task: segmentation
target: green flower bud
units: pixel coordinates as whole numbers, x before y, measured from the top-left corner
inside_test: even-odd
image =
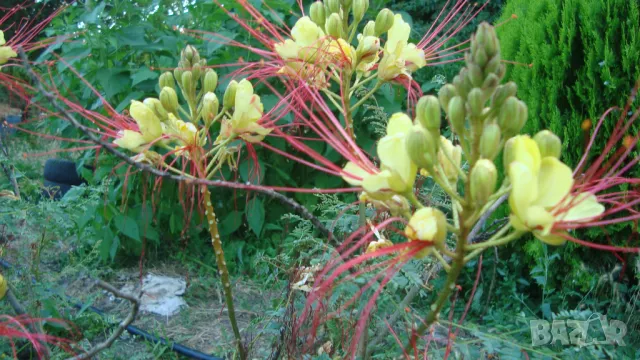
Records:
[[[514,159],[513,149],[513,145],[515,140],[514,136],[506,141],[503,152],[503,166],[506,172],[507,170],[508,172],[509,166]]]
[[[458,134],[462,134],[465,129],[465,120],[466,116],[465,105],[463,99],[459,96],[455,96],[450,100],[448,107],[448,114],[454,131]]]
[[[370,20],[371,21],[368,21],[363,30],[362,35],[366,37],[367,36],[375,36],[375,27],[376,25],[374,21]]]
[[[175,89],[175,80],[173,74],[170,72],[164,72],[159,78],[159,88],[161,89],[165,87],[169,87]]]
[[[234,80],[232,80],[228,85],[223,97],[223,108],[225,109],[229,109],[235,106],[235,99],[237,87],[238,83]]]
[[[561,153],[562,144],[560,138],[549,130],[544,130],[537,133],[533,138],[539,147],[540,153],[543,158],[549,156],[559,158]]]
[[[181,79],[182,89],[185,91],[189,91],[194,88],[193,77],[193,73],[190,71],[184,71]]]
[[[160,101],[163,107],[169,112],[176,114],[179,107],[178,99],[176,91],[170,87],[165,87],[161,89],[160,97]]]
[[[416,118],[419,123],[426,129],[430,132],[439,132],[441,124],[441,111],[439,99],[432,95],[428,95],[420,98],[416,106]]]
[[[204,79],[203,83],[204,93],[215,92],[218,82],[218,75],[215,71],[211,69],[207,69]]]
[[[492,96],[496,89],[499,84],[500,80],[498,79],[497,75],[493,74],[489,74],[489,75],[485,77],[485,80],[482,86],[483,93],[485,97],[485,99],[489,99]]]
[[[524,103],[514,97],[510,97],[505,102],[501,108],[498,118],[498,123],[505,134],[512,135],[519,133],[523,126],[524,126],[528,116],[528,109]]]
[[[421,168],[431,168],[436,160],[437,149],[435,148],[436,141],[431,134],[420,125],[414,125],[412,129],[406,137],[406,143],[407,153],[414,164]]]
[[[327,8],[326,14],[340,13],[340,6],[341,8],[340,0],[325,0],[325,4]]]
[[[468,63],[470,64],[467,64],[468,70],[468,78],[473,87],[481,87],[484,81],[484,75],[482,70],[481,67],[476,64],[472,63]],[[472,90],[469,87],[468,91]]]
[[[481,157],[489,160],[493,160],[497,155],[500,149],[501,135],[501,131],[499,126],[493,122],[489,124],[485,125],[480,139],[480,144],[479,149]]]
[[[315,1],[310,7],[310,16],[311,20],[319,26],[324,27],[326,19],[326,14],[324,4],[320,1]]]
[[[183,74],[186,67],[184,62],[183,61],[179,61],[177,66],[174,71],[174,76],[176,81],[178,81],[181,85],[182,78],[182,74]]]
[[[479,88],[473,88],[469,93],[467,98],[467,102],[469,106],[470,116],[478,118],[482,114],[486,100],[483,91]]]
[[[384,7],[378,14],[375,21],[375,36],[379,36],[386,32],[393,26],[394,20],[394,13],[390,10]]]
[[[343,30],[342,21],[342,17],[337,13],[332,13],[327,20],[325,26],[326,33],[331,36],[335,38],[341,38]]]
[[[489,60],[489,59],[486,53],[483,48],[479,48],[474,51],[473,56],[473,61],[474,63],[482,68],[486,65]]]
[[[354,19],[356,23],[360,22],[364,17],[364,16],[368,9],[369,5],[369,0],[353,0],[352,8]]]
[[[476,163],[471,171],[470,178],[470,191],[472,199],[476,206],[479,207],[483,206],[494,192],[497,184],[497,171],[493,162],[486,159],[479,159]]]
[[[342,3],[343,8],[348,9],[350,9],[351,8],[354,1],[355,0],[341,0],[341,5]]]
[[[200,64],[199,63],[194,65],[193,66],[191,70],[193,79],[193,80],[197,82],[200,78],[202,74],[202,68]]]
[[[219,101],[216,95],[212,92],[208,92],[203,96],[202,105],[202,116],[205,123],[211,122],[218,115],[219,107]]]
[[[379,51],[380,47],[380,39],[374,36],[365,36],[359,35],[359,43],[356,52],[359,61],[373,61]]]
[[[492,108],[496,109],[500,109],[506,100],[508,98],[516,95],[517,89],[517,85],[512,81],[502,85],[498,86],[492,97],[491,104]]]
[[[426,207],[418,210],[414,213],[405,229],[405,235],[412,241],[427,241],[432,242],[436,248],[442,248],[445,244],[447,233],[447,219],[445,214],[436,208]]]
[[[156,116],[162,122],[166,121],[168,118],[168,114],[166,110],[163,106],[160,100],[155,98],[148,98],[143,101],[143,104],[153,111]]]
[[[484,68],[484,74],[487,75],[492,73],[497,74],[499,71],[501,65],[501,59],[499,56],[495,56],[489,60]]]
[[[181,58],[183,62],[191,64],[194,57],[194,53],[198,51],[193,47],[194,46],[188,45],[182,50],[181,54]]]
[[[494,57],[498,53],[499,49],[499,44],[497,36],[495,30],[492,26],[485,22],[484,22],[479,25],[474,37],[472,37],[472,43],[471,45],[474,50],[480,49],[484,50],[488,58]]]
[[[458,93],[454,85],[449,84],[445,84],[440,90],[438,95],[441,107],[448,113],[448,109],[449,103],[450,101],[453,97],[458,95]]]

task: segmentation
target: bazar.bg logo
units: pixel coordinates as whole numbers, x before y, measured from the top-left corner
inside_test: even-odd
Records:
[[[607,321],[607,317],[601,314],[593,313],[589,319],[585,320],[577,320],[573,319],[563,320],[554,320],[550,322],[546,320],[531,320],[530,323],[532,346],[553,345],[559,342],[562,346],[577,346],[581,347],[591,345],[604,344],[624,346],[626,345],[623,339],[627,332],[627,328],[624,322],[617,320],[611,320]]]

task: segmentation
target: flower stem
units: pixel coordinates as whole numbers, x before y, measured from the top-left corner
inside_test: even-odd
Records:
[[[209,226],[209,230],[219,272],[220,278],[222,282],[228,314],[228,317],[231,324],[236,341],[238,351],[241,360],[247,360],[247,355],[242,340],[239,328],[236,319],[231,285],[219,233],[218,229],[217,220],[211,201],[211,195],[207,187],[203,187],[203,200],[205,203],[205,213]]]
[[[355,104],[349,109],[349,113],[354,111],[360,106],[370,97],[382,86],[382,82],[377,82],[373,88],[366,94]],[[347,106],[350,104],[346,104]]]

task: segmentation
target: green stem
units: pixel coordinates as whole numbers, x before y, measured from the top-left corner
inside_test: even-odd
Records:
[[[488,240],[484,242],[469,245],[466,250],[484,250],[490,247],[498,246],[503,245],[520,237],[526,232],[522,231],[515,231],[507,236],[501,237],[505,233],[510,229],[510,225],[505,225],[502,229]]]
[[[247,355],[242,341],[242,337],[236,320],[234,304],[231,284],[222,246],[218,229],[217,220],[211,201],[211,195],[207,187],[203,187],[204,192],[205,212],[209,225],[209,230],[219,272],[220,278],[222,282],[228,314],[228,317],[231,324],[236,341],[238,352],[241,360],[247,360]]]
[[[402,194],[406,199],[418,209],[424,208],[424,206],[417,198],[413,192],[413,191],[410,190],[403,194]]]
[[[355,104],[349,109],[350,113],[354,111],[360,106],[370,97],[382,86],[382,84],[379,80],[372,89]]]

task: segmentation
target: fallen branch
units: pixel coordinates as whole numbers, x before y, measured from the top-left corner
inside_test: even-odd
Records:
[[[112,346],[115,341],[119,338],[126,329],[135,319],[138,313],[141,304],[139,298],[127,293],[122,292],[111,285],[101,280],[96,280],[95,285],[111,293],[115,296],[129,301],[132,305],[131,311],[125,320],[122,321],[112,335],[103,342],[95,346],[89,351],[87,353],[70,358],[67,360],[85,360],[93,357],[100,352]]]

